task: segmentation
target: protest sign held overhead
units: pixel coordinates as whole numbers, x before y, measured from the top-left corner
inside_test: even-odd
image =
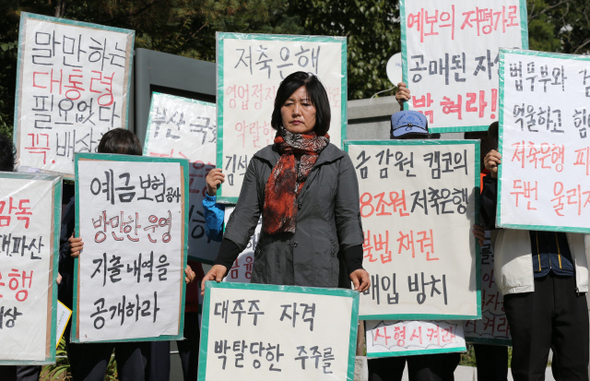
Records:
[[[498,209],[496,219],[496,226],[518,229],[590,233],[590,139],[587,132],[590,127],[590,57],[529,51],[502,50],[500,57],[501,116],[500,121],[500,151],[502,159],[498,174]]]
[[[46,364],[55,362],[57,299],[57,278],[58,268],[62,177],[53,175],[0,172],[0,253],[0,343],[0,365],[15,364]]]
[[[95,152],[102,135],[108,130],[121,127],[126,129],[128,114],[128,97],[134,38],[134,31],[32,14],[23,12],[21,16],[14,128],[16,138],[19,166],[64,174],[67,178],[74,178],[74,152]]]
[[[402,38],[402,59],[404,79],[413,95],[407,105],[410,109],[422,112],[428,118],[430,132],[469,131],[486,130],[490,123],[498,119],[500,111],[498,107],[499,96],[498,87],[499,47],[528,49],[528,32],[525,0],[486,0],[475,2],[452,0],[433,0],[419,1],[401,0],[400,7]]]
[[[150,158],[126,155],[94,154],[76,154],[76,209],[77,235],[84,241],[84,248],[76,262],[74,298],[73,341],[82,342],[141,340],[169,340],[182,338],[185,285],[183,272],[186,265],[188,206],[188,161],[184,159]]]
[[[204,303],[198,379],[202,381],[238,379],[249,380],[353,380],[358,318],[358,293],[352,290],[255,284],[207,282]]]
[[[478,141],[454,140],[390,140],[386,141],[349,141],[344,144],[356,168],[360,193],[360,209],[365,237],[363,266],[371,275],[371,288],[361,295],[360,314],[363,319],[386,319],[390,320],[411,319],[425,320],[478,318],[480,314],[480,295],[478,291],[476,245],[471,229],[476,220],[479,174],[479,147]]]
[[[219,247],[219,242],[212,241],[205,235],[205,218],[202,203],[206,193],[206,176],[211,169],[215,167],[215,154],[217,134],[216,117],[216,104],[161,93],[153,92],[143,156],[182,158],[188,159],[190,163],[189,170],[189,257],[202,262],[213,263]]]
[[[273,143],[276,132],[271,125],[271,120],[276,92],[282,80],[289,75],[297,71],[309,72],[317,76],[325,88],[330,102],[331,115],[330,142],[340,147],[346,131],[346,102],[347,98],[346,39],[342,37],[270,35],[223,33],[217,33],[217,83],[218,87],[217,100],[218,123],[217,166],[223,169],[227,179],[222,186],[219,202],[235,203],[239,195],[243,178],[252,155],[262,148]]]

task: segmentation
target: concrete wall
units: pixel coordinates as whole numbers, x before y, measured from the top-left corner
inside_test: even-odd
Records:
[[[394,96],[389,97],[365,99],[349,101],[347,112],[348,117],[347,140],[389,139],[390,123],[391,114],[401,110]]]
[[[393,95],[388,97],[356,100],[348,101],[347,116],[348,114],[347,140],[371,140],[373,139],[386,140],[390,138],[390,116],[396,112],[400,111],[400,107]],[[463,139],[463,133],[442,133],[440,139]]]

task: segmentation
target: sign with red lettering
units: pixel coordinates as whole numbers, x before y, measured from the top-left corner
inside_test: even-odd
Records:
[[[408,84],[412,97],[406,106],[422,113],[428,117],[430,132],[470,131],[487,130],[489,124],[498,119],[500,110],[498,106],[499,97],[498,86],[499,47],[528,49],[528,32],[525,0],[482,0],[475,2],[452,0],[429,0],[417,1],[401,0],[400,5],[402,40],[402,61],[404,82]]]
[[[189,160],[189,258],[206,263],[213,263],[218,252],[219,242],[212,241],[205,235],[205,218],[202,203],[206,193],[206,176],[211,169],[215,167],[215,153],[217,136],[216,113],[216,104],[161,93],[153,92],[143,156],[184,158]]]
[[[30,167],[63,174],[68,178],[74,178],[74,152],[95,152],[102,135],[110,129],[127,126],[130,74],[133,51],[134,31],[32,14],[23,12],[21,16],[14,126],[16,139],[19,168]]]
[[[479,142],[471,140],[388,140],[384,141],[347,141],[344,146],[354,164],[359,182],[361,214],[364,232],[364,266],[371,276],[371,287],[361,296],[360,307],[361,318],[371,320],[381,319],[392,320],[417,319],[423,320],[472,319],[481,317],[477,270],[479,266],[472,228],[476,220],[479,191]]]
[[[62,177],[53,175],[0,172],[0,343],[0,365],[50,364],[55,362],[57,311],[57,283],[61,210],[61,197]]]
[[[441,353],[466,352],[465,340],[463,336],[463,326],[461,322],[456,321],[365,321],[366,330],[367,358],[390,357]]]
[[[587,135],[590,124],[590,57],[518,50],[502,50],[500,56],[500,69],[501,111],[500,118],[500,151],[502,158],[498,176],[498,210],[496,220],[497,226],[518,229],[590,233],[590,139]]]
[[[346,380],[353,381],[357,334],[359,293],[352,290],[223,282],[219,283],[206,281],[201,336],[198,377],[201,381],[216,380],[259,380],[263,381],[318,380]]]
[[[126,155],[94,154],[76,154],[76,235],[82,238],[85,246],[75,264],[74,312],[72,330],[73,342],[86,342],[140,340],[176,340],[182,338],[185,288],[184,271],[186,264],[188,217],[188,161],[184,159],[142,157]]]
[[[242,180],[252,155],[266,146],[273,143],[276,132],[270,125],[277,90],[282,80],[293,72],[300,71],[312,73],[320,79],[328,94],[331,112],[330,142],[340,147],[345,137],[347,119],[346,114],[347,96],[346,37],[312,36],[264,35],[249,34],[217,33],[218,90],[217,95],[217,104],[219,135],[217,146],[217,165],[223,169],[226,175],[226,180],[222,187],[218,202],[236,203],[241,188]]]

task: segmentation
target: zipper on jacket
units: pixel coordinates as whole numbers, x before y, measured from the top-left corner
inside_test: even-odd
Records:
[[[537,252],[538,267],[538,271],[541,272],[542,270],[541,263],[541,259],[539,245],[539,241],[538,232],[535,232],[535,237]],[[551,269],[551,266],[550,267]]]

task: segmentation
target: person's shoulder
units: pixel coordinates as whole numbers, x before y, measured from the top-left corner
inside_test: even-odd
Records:
[[[316,163],[316,166],[321,165],[330,164],[334,164],[338,162],[342,159],[348,159],[347,153],[330,142],[322,151],[319,155],[319,157]]]
[[[263,148],[258,150],[254,155],[254,157],[258,157],[262,158],[273,157],[279,155],[278,150],[275,144],[270,144]]]
[[[274,163],[280,158],[280,153],[279,155],[278,149],[275,144],[271,144],[259,150],[253,155],[253,159],[257,159]]]
[[[336,159],[339,158],[343,158],[341,157],[347,156],[347,153],[343,150],[332,143],[330,143],[324,148],[325,149],[321,152]]]

